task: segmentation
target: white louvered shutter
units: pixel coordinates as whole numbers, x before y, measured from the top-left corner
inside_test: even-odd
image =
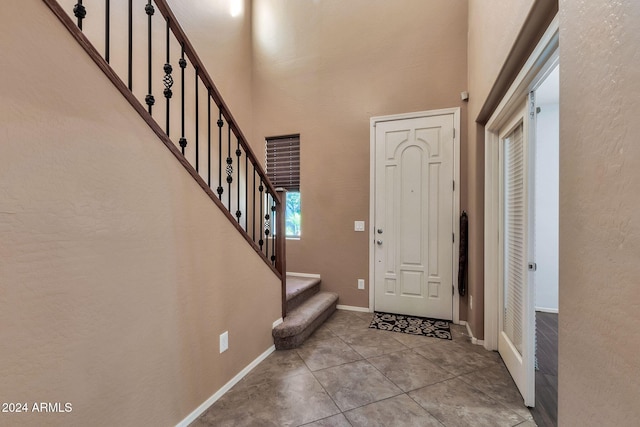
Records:
[[[504,249],[505,253],[504,274],[504,313],[503,330],[519,353],[523,355],[523,321],[526,273],[525,260],[525,222],[526,218],[525,205],[525,169],[524,158],[523,125],[519,124],[504,140],[505,165],[504,198]]]

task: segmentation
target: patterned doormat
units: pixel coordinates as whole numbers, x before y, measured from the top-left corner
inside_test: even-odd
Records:
[[[421,335],[429,337],[433,337],[443,339],[452,340],[452,338],[448,321],[442,320],[411,316],[379,312],[376,311],[369,328],[398,332],[415,335]]]

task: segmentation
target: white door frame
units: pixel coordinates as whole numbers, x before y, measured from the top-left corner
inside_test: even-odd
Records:
[[[529,92],[535,90],[558,62],[558,48],[559,44],[558,23],[557,15],[546,31],[506,94],[485,126],[485,185],[484,264],[484,347],[489,350],[498,350],[499,322],[499,294],[500,268],[501,264],[499,247],[500,225],[500,200],[501,194],[499,174],[500,169],[499,146],[499,131],[523,104],[527,98]],[[530,288],[531,297],[529,302],[534,308],[533,287]]]
[[[370,202],[369,229],[369,311],[374,312],[375,284],[375,262],[374,258],[375,248],[375,151],[375,133],[376,124],[380,122],[419,118],[452,114],[455,128],[454,141],[453,173],[455,184],[453,195],[453,206],[452,217],[455,240],[453,246],[453,272],[452,276],[454,292],[453,299],[453,323],[459,324],[459,296],[457,288],[458,278],[458,253],[459,243],[460,181],[460,107],[451,108],[374,117],[370,118]]]

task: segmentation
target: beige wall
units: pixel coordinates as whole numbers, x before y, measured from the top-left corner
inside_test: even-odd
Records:
[[[169,4],[237,122],[246,136],[250,136],[252,124],[252,74],[251,1],[243,0],[243,13],[237,16],[230,16],[230,0],[194,0],[186,1],[167,0]],[[148,91],[148,18],[144,9],[146,2],[134,3],[132,18],[133,24],[133,77],[132,82],[133,92],[143,105]],[[166,25],[162,14],[156,9],[152,19],[152,92],[156,101],[153,107],[153,116],[164,130],[166,121],[166,101],[163,95],[164,65],[166,61]],[[124,82],[128,84],[128,0],[111,0],[110,9],[111,30],[110,35],[110,65]],[[173,95],[170,101],[170,138],[177,144],[182,135],[181,110],[181,70],[178,64],[181,54],[181,48],[172,33],[170,40],[170,63],[173,67]],[[185,72],[185,124],[184,135],[188,142],[185,155],[191,164],[195,164],[195,106],[194,69],[187,55],[187,65]],[[105,11],[102,4],[86,3],[87,15],[83,23],[83,32],[101,54],[105,56]],[[199,148],[200,159],[206,159],[207,111],[206,90],[204,85],[199,84],[200,143]],[[212,175],[217,177],[217,130],[216,123],[218,110],[212,102],[213,127],[213,162]],[[64,10],[71,15],[76,0],[58,0]],[[207,165],[201,162],[199,171],[203,177],[207,177]]]
[[[383,0],[312,1],[255,0],[253,8],[255,122],[253,142],[259,145],[255,151],[260,152],[264,137],[299,132],[301,136],[301,167],[302,239],[287,242],[288,271],[322,274],[323,288],[340,294],[339,304],[367,307],[369,295],[368,257],[369,235],[369,118],[374,116],[461,106],[462,120],[466,122],[466,105],[460,101],[460,92],[466,89],[466,72],[467,4],[466,0],[438,1],[405,0],[391,2]],[[354,220],[366,220],[367,233],[353,232]],[[367,280],[367,290],[357,290],[357,278]],[[466,133],[463,126],[462,143],[465,147]]]
[[[467,198],[461,202],[463,209],[467,210],[469,217],[469,267],[468,278],[469,296],[473,296],[473,306],[468,308],[467,318],[474,336],[480,339],[484,339],[484,271],[483,267],[484,223],[484,129],[476,123],[476,119],[488,95],[533,3],[533,0],[520,1],[498,0],[469,0],[468,70],[469,79],[468,134],[469,132],[466,171]]]
[[[6,402],[71,402],[74,409],[70,414],[2,414],[0,423],[12,425],[171,425],[180,421],[242,369],[272,345],[271,325],[280,315],[280,283],[215,206],[97,68],[40,0],[4,2],[0,21],[0,65],[2,69],[0,119],[0,335],[0,397]],[[228,329],[230,350],[222,355],[218,351],[218,335]]]
[[[243,0],[243,12],[234,18],[230,14],[230,0],[167,0],[170,6],[195,48],[234,117],[237,121],[245,136],[250,137],[252,125],[252,71],[251,0]]]
[[[560,227],[559,426],[629,426],[638,425],[640,389],[640,335],[637,328],[640,323],[638,279],[640,275],[640,228],[637,217],[640,206],[640,148],[638,144],[640,83],[640,9],[634,0],[611,2],[581,2],[561,0],[560,5]]]

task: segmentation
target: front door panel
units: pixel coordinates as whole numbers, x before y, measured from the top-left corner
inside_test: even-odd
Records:
[[[452,246],[453,226],[452,219],[453,199],[453,114],[376,123],[375,193],[376,237],[375,254],[375,310],[382,311],[452,320],[453,260]]]

